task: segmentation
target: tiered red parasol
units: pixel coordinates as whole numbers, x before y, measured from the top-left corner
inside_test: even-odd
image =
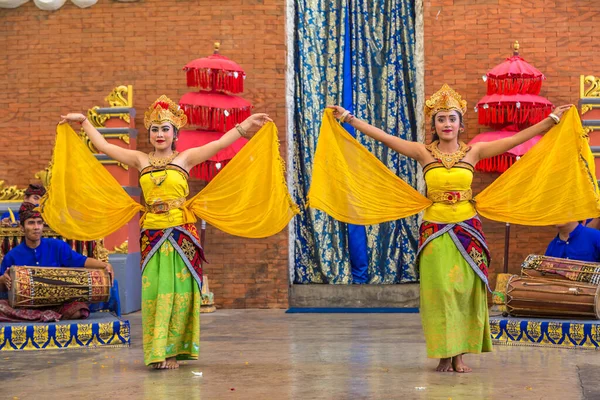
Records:
[[[514,55],[489,71],[483,78],[487,83],[487,94],[477,103],[475,110],[479,115],[478,119],[480,124],[495,127],[498,131],[479,134],[469,143],[486,142],[512,136],[518,131],[541,121],[551,113],[553,106],[546,98],[539,96],[542,82],[546,78],[542,73],[518,55],[519,44],[515,41],[514,48]],[[538,142],[540,138],[534,138],[501,155],[480,161],[476,166],[477,170],[485,172],[503,172]]]
[[[209,57],[197,59],[190,62],[185,66],[188,87],[198,87],[201,91],[188,93],[181,97],[179,104],[188,118],[189,124],[195,126],[195,130],[181,131],[179,135],[178,148],[182,150],[202,146],[208,143],[219,139],[224,133],[228,131],[251,115],[252,104],[241,97],[232,94],[243,92],[243,83],[246,75],[242,68],[235,62],[219,54],[219,44],[215,43],[215,53]],[[248,140],[240,139],[205,162],[191,169],[191,175],[207,181],[211,180],[241,149]]]
[[[195,125],[202,129],[225,132],[233,128],[235,124],[242,121],[251,115],[251,103],[240,97],[212,92],[208,93],[200,92],[197,93],[191,92],[182,96],[180,100],[180,105],[187,116],[190,124]]]
[[[536,68],[531,65],[518,55],[514,55],[508,58],[502,63],[493,68],[486,74],[487,84],[487,94],[493,94],[497,93],[513,95],[514,94],[539,94],[543,80],[545,80],[545,76]]]
[[[479,123],[483,125],[494,126],[509,124],[530,125],[536,124],[548,116],[551,112],[553,107],[552,103],[543,97],[532,94],[516,94],[512,95],[502,94],[491,94],[483,97],[477,104],[477,111],[479,115]]]
[[[202,90],[213,91],[236,94],[243,92],[243,86],[246,75],[242,68],[235,62],[222,55],[216,53],[208,57],[194,60],[185,65],[183,69],[186,71],[187,83],[187,87],[197,87]]]

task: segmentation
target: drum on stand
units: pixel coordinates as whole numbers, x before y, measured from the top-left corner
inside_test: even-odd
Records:
[[[521,277],[512,276],[507,285],[507,291],[506,304],[508,313],[512,316],[535,317],[574,318],[585,318],[600,319],[600,286],[566,280]]]
[[[10,268],[11,287],[8,295],[11,308],[28,308],[57,306],[76,301],[91,303],[107,302],[110,298],[111,282],[108,272],[104,269],[53,267],[14,266]]]

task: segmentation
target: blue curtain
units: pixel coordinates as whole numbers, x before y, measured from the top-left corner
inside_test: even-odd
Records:
[[[416,112],[417,94],[415,88],[416,67],[413,60],[415,48],[415,8],[411,0],[333,1],[296,0],[295,31],[295,103],[293,150],[294,196],[299,205],[303,205],[309,188],[313,156],[315,151],[323,109],[329,104],[348,104],[350,97],[354,115],[392,134],[408,140],[417,140]],[[416,217],[367,227],[361,239],[349,238],[349,228],[317,210],[305,209],[295,220],[295,283],[323,283],[346,284],[353,282],[350,253],[357,254],[368,261],[367,283],[387,284],[416,281],[415,260],[418,230]],[[400,155],[358,132],[356,138],[395,173],[409,183],[416,187],[417,163]],[[350,79],[351,96],[347,94]],[[353,236],[357,227],[350,227]],[[366,250],[363,244],[366,235]]]

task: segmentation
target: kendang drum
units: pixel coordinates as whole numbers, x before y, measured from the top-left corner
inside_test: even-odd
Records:
[[[521,273],[523,276],[536,277],[544,277],[550,279],[568,279],[574,281],[588,283],[596,285],[600,285],[600,263],[587,262],[539,255],[529,255],[524,261],[521,266]]]
[[[58,306],[70,302],[77,301],[91,303],[106,302],[110,299],[111,282],[109,274],[103,269],[48,267],[12,266],[10,270],[10,276],[12,283],[8,296],[10,305],[14,308],[25,307],[23,308]]]
[[[587,318],[600,319],[600,286],[564,280],[558,280],[512,276],[507,285],[507,291],[506,304],[508,313],[512,316],[533,317],[578,318]]]

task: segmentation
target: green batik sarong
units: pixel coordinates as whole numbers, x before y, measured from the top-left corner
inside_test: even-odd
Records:
[[[169,241],[164,241],[159,250],[155,252],[147,263],[142,274],[142,316],[144,361],[146,365],[161,362],[170,357],[175,357],[179,360],[198,359],[200,331],[200,316],[201,294],[197,284],[192,276],[183,260]]]
[[[478,353],[492,351],[487,302],[486,286],[463,257],[448,233],[444,233],[427,244],[421,251],[419,260],[420,272],[420,310],[425,338],[428,358],[447,358],[466,353]]]

